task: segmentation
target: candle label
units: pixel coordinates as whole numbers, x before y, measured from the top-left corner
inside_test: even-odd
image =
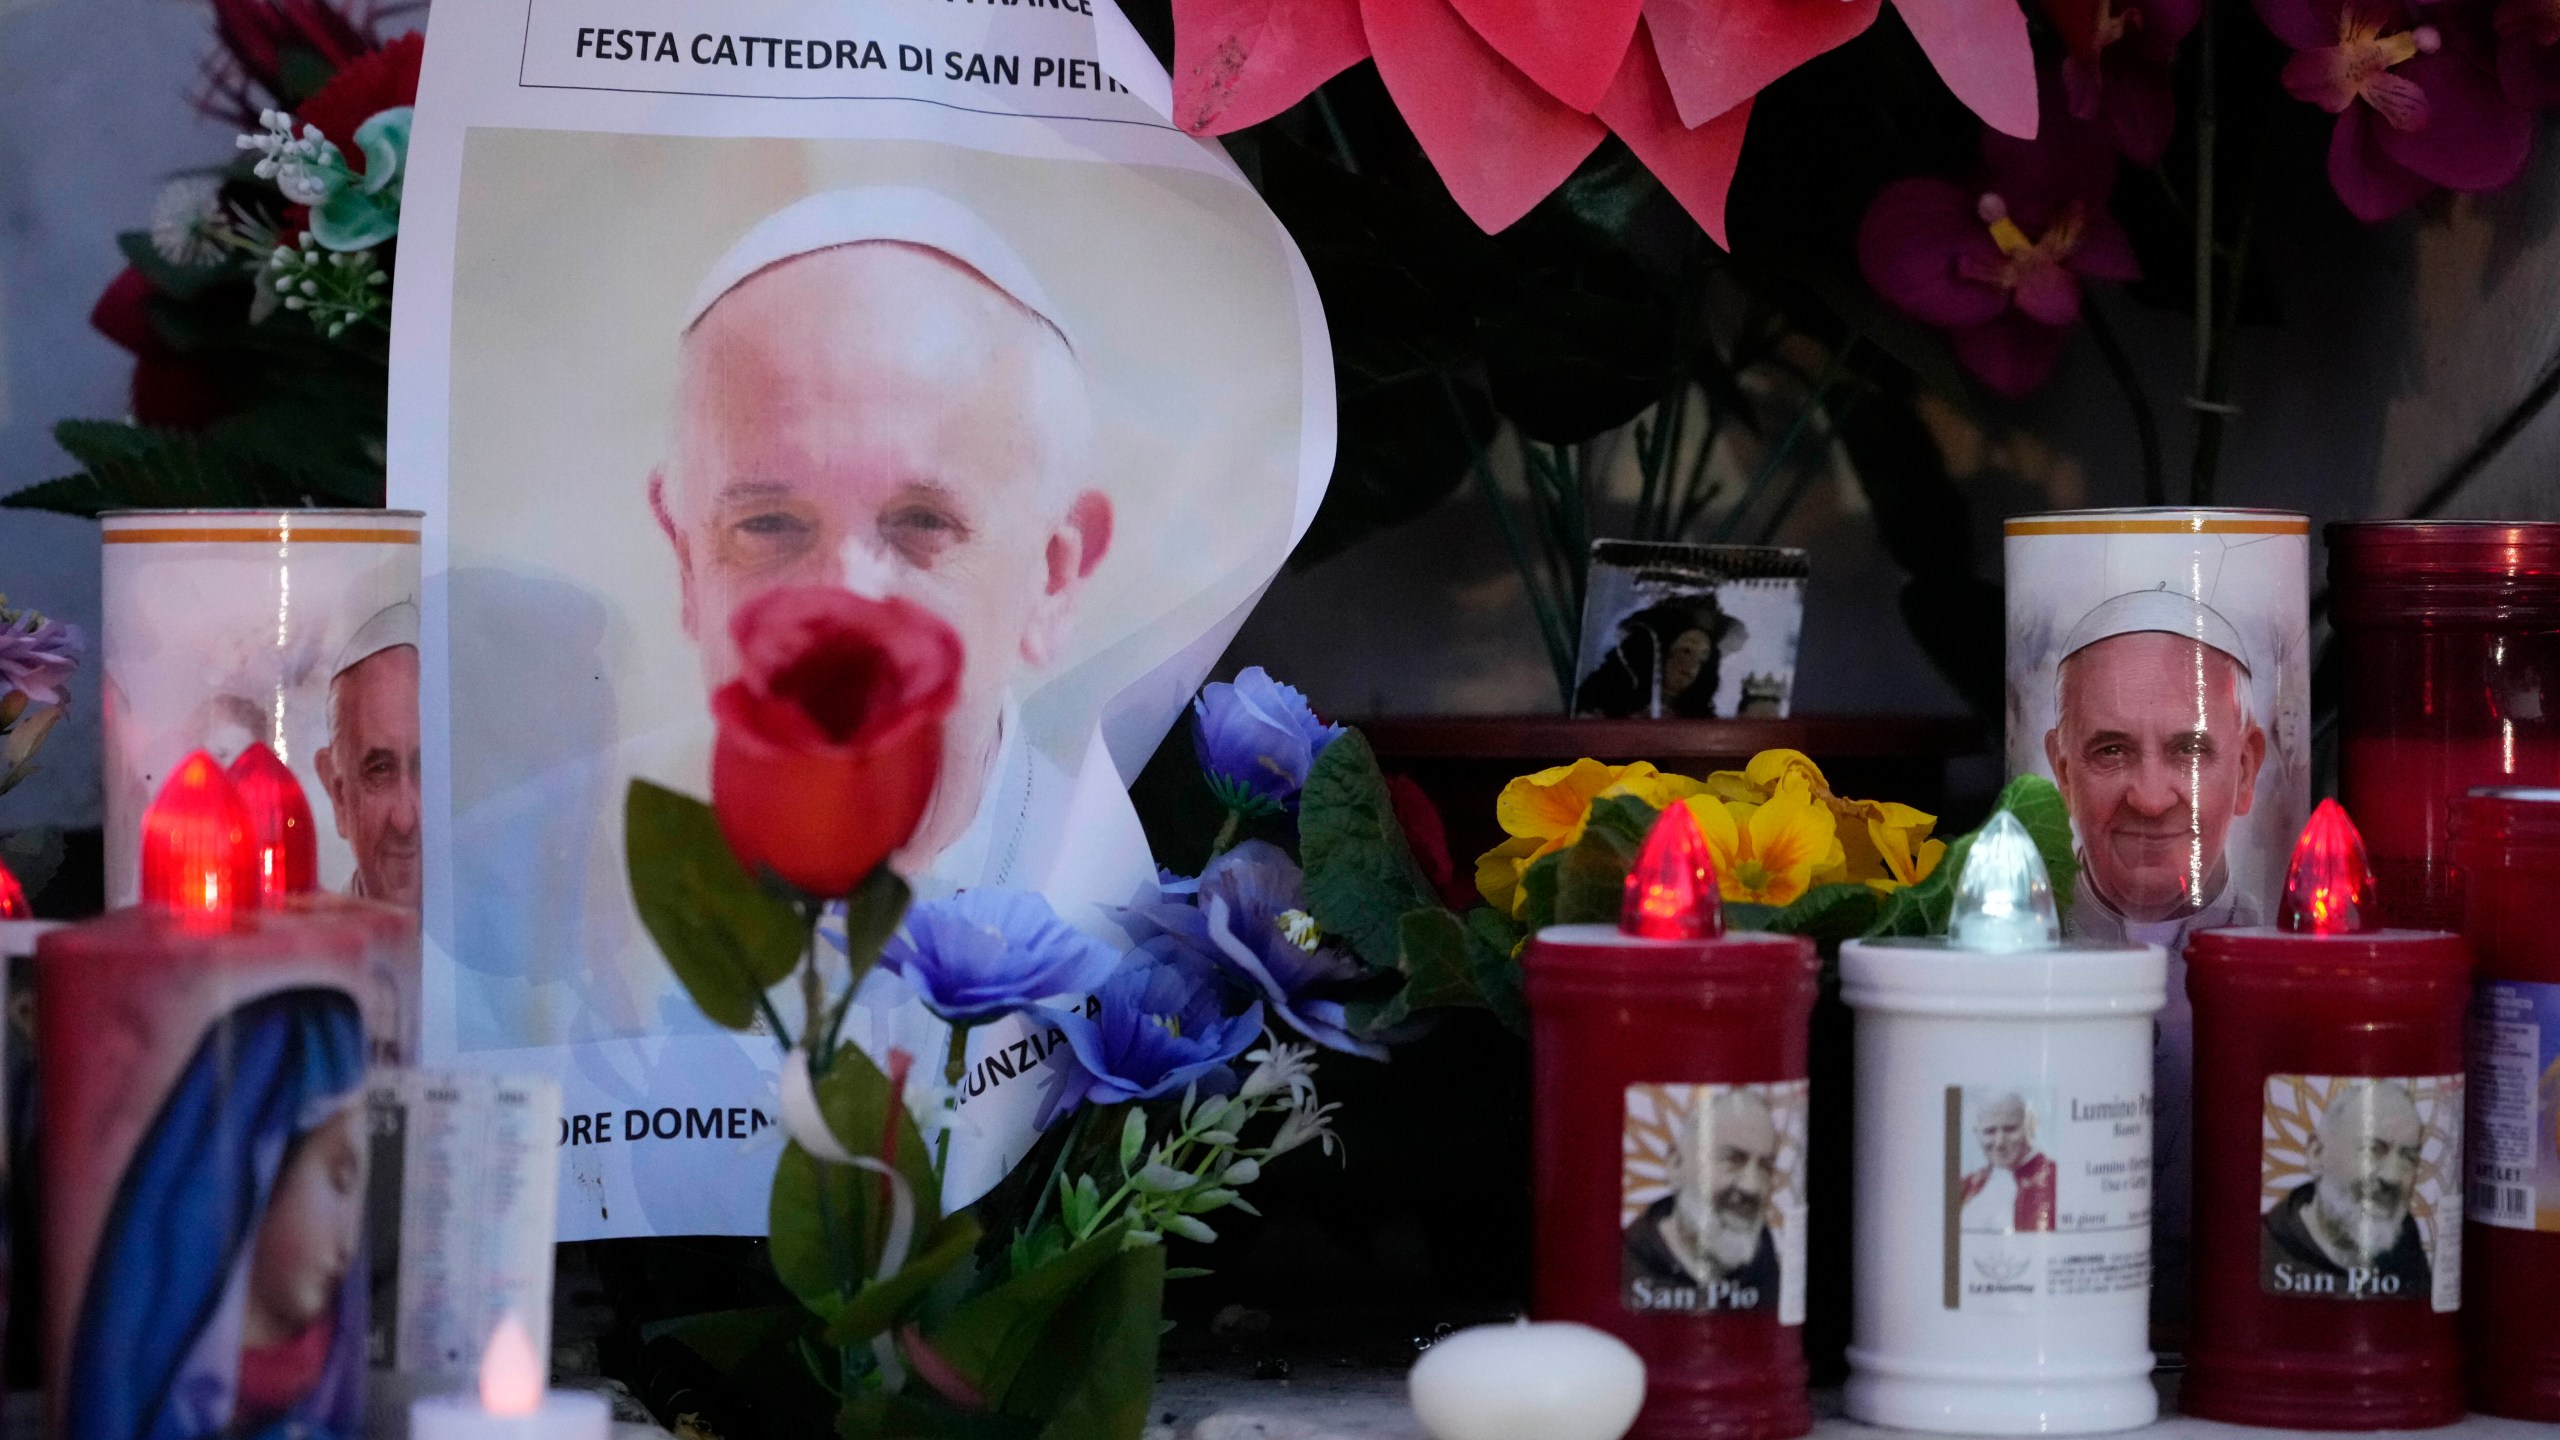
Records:
[[[2100,1093],[1996,1082],[1945,1088],[1944,1101],[1943,1305],[1948,1309],[2030,1309],[2058,1300],[2142,1291],[2150,1281],[2153,1095],[2145,1085]]]
[[[1622,1153],[1622,1302],[1629,1312],[1689,1314],[1771,1312],[1782,1325],[1803,1324],[1805,1235],[1804,1168],[1808,1083],[1796,1080],[1753,1084],[1637,1084],[1626,1090]]]
[[[2481,1223],[2514,1229],[2560,1231],[2560,985],[2500,980],[2481,983],[2475,994],[2470,1043],[2470,1084],[2473,1149],[2469,1166],[2469,1214]]]
[[[2260,1277],[2263,1293],[2324,1300],[2426,1303],[2439,1313],[2459,1309],[2465,1077],[2458,1075],[2407,1077],[2335,1077],[2279,1074],[2266,1080],[2262,1130]]]
[[[357,1440],[363,1433],[367,1282],[363,1225],[368,1159],[363,1088],[367,1048],[357,996],[313,963],[283,959],[268,971],[228,967],[137,986],[138,968],[46,980],[42,1003],[77,1029],[47,1031],[47,1040],[85,1037],[79,1054],[57,1045],[44,1066],[49,1261],[63,1292],[51,1302],[58,1435],[88,1437],[300,1436],[307,1440]]]

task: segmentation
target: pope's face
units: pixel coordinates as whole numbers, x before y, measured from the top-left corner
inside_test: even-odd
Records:
[[[819,584],[905,597],[937,612],[960,633],[966,656],[961,698],[947,726],[944,783],[916,843],[928,855],[966,828],[996,741],[999,715],[1014,671],[1053,659],[1079,588],[1109,545],[1111,505],[1099,492],[1081,488],[1090,423],[1081,377],[1064,342],[1038,318],[947,256],[903,244],[863,243],[800,256],[752,276],[714,304],[684,340],[671,457],[652,491],[681,566],[686,626],[702,657],[707,689],[723,686],[738,669],[729,619],[744,602],[775,586]]]
[[[2233,818],[2248,813],[2265,748],[2264,734],[2243,708],[2246,677],[2226,654],[2186,637],[2158,632],[2138,632],[2103,639],[2071,655],[2061,666],[2059,725],[2046,736],[2047,753],[2099,891],[2131,920],[2164,920],[2211,901],[2221,884],[2224,841]]]
[[[1989,1163],[2004,1169],[2014,1169],[2025,1161],[2033,1148],[2027,1130],[2027,1118],[2023,1103],[2013,1100],[1995,1102],[1978,1113],[1976,1125],[1977,1138]]]
[[[421,772],[418,650],[400,644],[360,661],[333,680],[333,728],[329,744],[314,755],[314,764],[330,800],[337,832],[351,844],[364,895],[415,910],[421,905]]]

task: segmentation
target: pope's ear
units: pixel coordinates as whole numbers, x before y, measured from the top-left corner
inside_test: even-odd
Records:
[[[666,502],[663,469],[653,469],[648,480],[648,499],[653,516],[672,548],[678,564],[682,624],[687,634],[698,639],[696,620],[697,612],[695,579],[687,538],[674,520]]]
[[[1021,645],[1022,662],[1037,668],[1054,662],[1070,629],[1082,588],[1110,550],[1115,526],[1114,510],[1109,497],[1097,490],[1084,490],[1072,501],[1050,535],[1045,548],[1043,587]]]

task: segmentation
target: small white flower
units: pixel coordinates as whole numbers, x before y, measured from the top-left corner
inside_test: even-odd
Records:
[[[1314,1047],[1275,1041],[1245,1057],[1256,1064],[1242,1083],[1237,1097],[1249,1101],[1286,1092],[1294,1106],[1314,1094],[1313,1065]]]
[[[1277,1156],[1312,1142],[1319,1142],[1327,1156],[1336,1153],[1338,1138],[1330,1124],[1330,1115],[1340,1107],[1337,1103],[1318,1106],[1295,1106],[1286,1113],[1268,1149],[1270,1155]]]

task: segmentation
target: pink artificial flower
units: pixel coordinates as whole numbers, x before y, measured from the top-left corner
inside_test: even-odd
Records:
[[[2475,13],[2456,3],[2434,3],[2416,11],[2404,0],[2256,0],[2268,28],[2296,52],[2282,70],[2287,92],[2338,116],[2328,156],[2328,173],[2337,194],[2355,216],[2371,224],[2398,214],[2440,187],[2475,193],[2501,188],[2519,176],[2531,154],[2532,116],[2503,91]]]
[[[2131,282],[2142,273],[2128,237],[2106,206],[2117,168],[2109,137],[2095,126],[2056,114],[2050,98],[2039,139],[2028,143],[1986,133],[1983,182],[1967,187],[1939,177],[1911,177],[1886,186],[1868,206],[1856,240],[1861,270],[1879,295],[1911,317],[1948,330],[1958,360],[1996,392],[2013,400],[2034,391],[2050,377],[2080,316],[2082,277]]]
[[[1866,30],[1882,0],[1176,0],[1175,121],[1192,134],[1222,134],[1268,119],[1361,58],[1374,58],[1390,95],[1459,205],[1488,233],[1508,227],[1565,179],[1610,132],[1619,135],[1720,244],[1725,238],[1723,210],[1754,95],[1777,77]],[[2031,136],[2036,122],[2033,62],[2023,15],[2012,0],[1894,0],[1904,19],[1953,91],[1996,127]]]
[[[2070,113],[2082,121],[2101,121],[2124,157],[2146,167],[2159,162],[2174,134],[2176,122],[2174,71],[2177,48],[2200,20],[2204,0],[2043,0],[2043,7],[2063,38],[2067,53],[2059,69]]]

